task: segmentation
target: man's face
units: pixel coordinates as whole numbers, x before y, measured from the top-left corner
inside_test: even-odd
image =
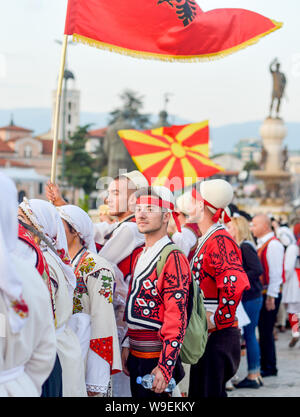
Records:
[[[250,229],[255,238],[259,238],[263,236],[269,231],[265,220],[262,216],[258,216],[254,217],[250,225]]]
[[[117,216],[128,211],[128,200],[133,191],[128,189],[128,181],[125,177],[121,179],[117,179],[111,182],[108,188],[108,195],[107,202],[109,209],[109,214],[113,216]]]
[[[141,204],[137,204],[135,208],[135,213],[136,223],[140,232],[146,234],[152,233],[156,232],[160,230],[164,227],[167,228],[167,226],[170,216],[169,212],[162,212],[162,209],[160,207],[153,205]]]
[[[191,198],[189,208],[189,220],[192,221],[198,222],[202,220],[203,219],[204,211],[204,206],[203,201],[199,201],[192,197]]]

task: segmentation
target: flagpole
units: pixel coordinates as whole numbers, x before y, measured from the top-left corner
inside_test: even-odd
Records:
[[[60,108],[62,92],[62,88],[64,76],[66,57],[67,48],[68,40],[68,35],[64,35],[62,47],[61,60],[59,74],[57,91],[56,98],[55,112],[54,123],[54,131],[53,144],[52,153],[51,176],[51,182],[55,184],[56,178],[56,165],[57,161],[58,141],[59,130],[60,116]]]

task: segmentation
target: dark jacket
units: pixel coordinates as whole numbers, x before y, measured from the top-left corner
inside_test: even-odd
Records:
[[[243,241],[240,246],[242,254],[243,266],[246,273],[248,277],[250,285],[250,289],[243,292],[242,301],[246,301],[257,298],[257,297],[261,296],[262,290],[262,285],[259,278],[263,272],[263,268],[260,261],[256,250],[253,243],[247,241]]]

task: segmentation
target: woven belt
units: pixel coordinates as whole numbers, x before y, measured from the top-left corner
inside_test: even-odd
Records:
[[[237,319],[231,324],[233,325],[226,327],[217,329],[219,328],[215,327],[211,329],[208,330],[208,334],[210,334],[216,331],[225,329],[226,328],[235,327],[233,328],[238,327],[238,321]]]
[[[138,330],[128,329],[127,334],[129,338],[130,351],[132,355],[141,358],[149,359],[152,358],[159,358],[162,348],[162,343],[160,339],[157,331],[145,330]]]

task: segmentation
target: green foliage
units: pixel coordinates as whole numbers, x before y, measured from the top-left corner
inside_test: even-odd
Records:
[[[93,167],[93,159],[85,149],[85,145],[87,140],[87,133],[90,125],[86,125],[77,128],[76,132],[70,137],[69,141],[66,145],[65,166],[65,178],[68,184],[78,189],[83,188],[86,194],[90,194],[95,188],[96,180],[93,175],[94,170]]]
[[[123,104],[121,108],[117,108],[110,113],[111,119],[109,124],[113,124],[116,120],[122,117],[128,121],[133,125],[133,128],[140,129],[144,129],[149,127],[149,115],[140,113],[143,106],[143,97],[139,95],[135,92],[128,89],[123,92],[120,96]]]
[[[78,201],[78,206],[83,210],[87,212],[88,212],[89,208],[89,197],[86,193],[83,199],[80,198]]]
[[[245,165],[243,169],[244,170],[249,172],[250,171],[259,169],[259,166],[255,161],[251,160],[252,161],[248,161]]]

